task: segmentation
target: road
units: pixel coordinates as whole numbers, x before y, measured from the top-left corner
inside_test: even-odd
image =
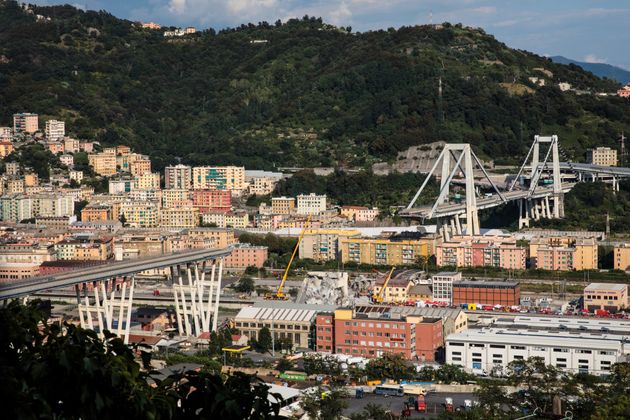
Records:
[[[386,409],[399,412],[404,408],[404,404],[407,400],[408,396],[400,397],[387,397],[370,393],[366,393],[362,399],[358,399],[351,397],[346,399],[348,406],[344,411],[344,415],[348,416],[354,413],[360,413],[369,403],[383,406]],[[429,413],[420,413],[414,410],[411,416],[412,418],[435,417],[440,413],[444,412],[444,402],[446,397],[453,398],[455,408],[461,407],[463,410],[464,400],[477,400],[472,393],[430,393],[426,395],[425,399]]]

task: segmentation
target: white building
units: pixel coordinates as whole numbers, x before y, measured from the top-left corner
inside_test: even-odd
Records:
[[[459,281],[463,278],[461,272],[440,272],[432,276],[432,285],[433,299],[434,301],[443,302],[450,304],[452,300],[453,281]]]
[[[504,373],[509,363],[515,360],[525,360],[532,357],[542,357],[546,365],[551,365],[562,370],[576,373],[580,372],[598,375],[604,375],[609,373],[613,364],[625,360],[630,350],[630,343],[625,342],[624,336],[618,335],[587,332],[578,333],[573,331],[546,331],[510,328],[506,329],[488,328],[484,329],[470,329],[464,332],[449,335],[446,339],[446,363],[461,366],[467,371],[478,374],[493,372]]]
[[[47,139],[54,141],[58,141],[63,139],[65,135],[65,122],[56,120],[47,120],[45,126],[45,134]]]
[[[64,154],[59,157],[60,161],[62,164],[67,166],[68,167],[73,167],[74,163],[74,160],[73,155],[68,154]]]
[[[133,180],[129,179],[124,179],[120,180],[109,180],[109,184],[108,189],[110,195],[114,195],[123,193],[130,192],[134,189],[134,184]]]
[[[69,173],[69,178],[70,180],[74,180],[78,183],[81,183],[82,179],[83,181],[84,174],[82,171],[74,170],[70,170]]]
[[[326,210],[327,202],[327,195],[316,195],[315,193],[311,193],[307,195],[297,195],[297,213],[303,215],[307,215],[311,214],[316,215]]]

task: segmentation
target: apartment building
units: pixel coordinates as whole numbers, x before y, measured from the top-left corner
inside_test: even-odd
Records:
[[[226,190],[207,190],[201,189],[192,191],[192,197],[193,205],[199,208],[200,213],[217,212],[229,212],[232,204],[230,191]]]
[[[21,243],[12,243],[0,244],[0,284],[22,279],[33,277],[39,274],[39,268],[41,264],[47,261],[53,261],[57,258],[53,246],[49,245],[34,243]]]
[[[378,217],[379,213],[379,209],[375,207],[373,208],[369,208],[365,206],[342,206],[339,210],[340,216],[344,217],[351,221],[359,223],[364,222],[370,222],[374,220]]]
[[[88,154],[88,160],[89,164],[93,169],[96,174],[103,176],[111,176],[117,173],[117,163],[115,151],[106,152],[95,154]]]
[[[382,303],[393,304],[398,304],[406,302],[408,299],[408,295],[409,289],[413,286],[413,282],[406,276],[399,272],[397,273],[393,273],[386,286],[384,285],[389,273],[379,276],[376,280],[373,290],[373,294],[382,298]]]
[[[267,195],[272,193],[278,181],[282,179],[283,173],[258,170],[245,170],[245,181],[248,187],[248,193],[251,195]]]
[[[441,318],[431,318],[412,315],[404,316],[394,313],[383,314],[378,312],[366,313],[357,312],[351,309],[338,309],[331,313],[319,313],[316,318],[316,350],[322,352],[326,352],[371,358],[379,357],[386,353],[399,354],[408,360],[430,362],[439,359],[439,354],[444,342],[442,323]]]
[[[140,190],[145,191],[156,190],[160,190],[160,173],[149,173],[134,176],[133,181],[133,190],[135,191]]]
[[[28,173],[24,175],[24,187],[34,187],[39,185],[39,178],[37,174],[35,173]]]
[[[251,267],[262,268],[267,260],[268,258],[268,248],[265,246],[255,246],[245,243],[235,244],[231,254],[224,259],[224,266],[227,268],[244,268]]]
[[[132,176],[141,176],[145,174],[151,174],[151,161],[148,156],[144,155],[138,155],[137,159],[133,160],[129,163],[130,171]]]
[[[361,235],[359,231],[354,230],[332,229],[311,229],[306,231],[299,245],[299,259],[309,258],[319,262],[326,261],[337,260],[340,256],[340,241],[344,239],[357,238]]]
[[[65,136],[65,122],[56,120],[48,120],[45,124],[45,135],[48,140],[54,141],[58,141],[62,140]]]
[[[430,255],[429,251],[433,238],[429,237],[419,237],[416,239],[402,239],[401,237],[393,236],[389,238],[353,238],[341,239],[341,250],[342,260],[344,263],[351,262],[376,265],[391,265],[395,266],[406,265],[417,263],[419,257],[424,257],[428,258]]]
[[[10,141],[6,141],[2,140],[4,141],[0,141],[0,158],[4,158],[10,154],[14,151],[14,147],[12,142]]]
[[[20,166],[19,162],[6,162],[5,165],[5,174],[8,176],[18,176],[20,173]]]
[[[74,165],[74,159],[73,155],[69,154],[64,154],[59,157],[61,164],[65,165],[69,168],[72,168]]]
[[[69,173],[69,179],[75,181],[80,184],[84,177],[84,173],[82,171],[74,170],[70,170]]]
[[[461,272],[439,272],[431,277],[432,290],[433,294],[433,301],[442,302],[452,304],[453,294],[453,284],[462,280],[462,276]]]
[[[64,153],[65,151],[65,145],[63,142],[51,141],[47,141],[45,144],[46,148],[53,154],[56,155],[60,153]]]
[[[273,197],[271,200],[271,213],[275,214],[288,215],[295,213],[295,198],[289,197],[281,196],[283,197]]]
[[[57,217],[72,216],[74,212],[74,199],[71,195],[63,194],[36,194],[28,196],[20,194],[12,194],[0,197],[0,201],[2,213],[2,220],[18,222],[22,220],[34,218],[40,216]]]
[[[75,153],[80,151],[81,150],[80,141],[76,139],[68,137],[63,138],[64,150],[67,153]]]
[[[121,203],[120,212],[124,217],[127,225],[131,227],[157,227],[159,219],[159,211],[158,206],[154,203],[147,203],[132,201]]]
[[[216,227],[223,228],[245,229],[249,224],[249,217],[247,213],[243,211],[229,212],[219,212],[213,211],[205,213],[201,216],[203,224],[214,224]]]
[[[238,242],[235,236],[233,229],[209,228],[197,228],[193,229],[188,229],[189,237],[193,239],[196,238],[206,239],[210,241],[214,244],[213,247],[218,248],[224,248],[237,243]]]
[[[596,147],[598,148],[588,149],[587,152],[587,163],[596,165],[605,166],[618,166],[618,161],[617,150],[607,147]]]
[[[624,243],[614,247],[613,253],[614,255],[614,269],[626,271],[630,270],[630,243]]]
[[[86,206],[81,210],[81,221],[86,222],[105,221],[109,220],[113,220],[112,205],[106,204],[93,203]]]
[[[98,260],[103,261],[113,258],[113,239],[110,237],[97,238],[85,237],[74,237],[65,239],[54,245],[58,260]]]
[[[548,238],[533,240],[530,243],[530,258],[533,266],[540,269],[561,271],[578,270],[587,270],[598,269],[597,261],[598,253],[596,240],[592,238]]]
[[[131,192],[134,188],[134,180],[130,179],[118,179],[114,180],[109,180],[108,185],[108,190],[110,195],[114,195]]]
[[[192,198],[191,190],[186,189],[166,189],[162,191],[162,207],[166,208],[183,207],[181,206],[190,207],[194,205]]]
[[[238,195],[244,191],[246,187],[245,182],[245,171],[244,167],[228,166],[204,166],[192,168],[192,188],[196,189],[213,190],[211,189],[229,190],[233,194]]]
[[[584,304],[584,308],[592,312],[599,309],[609,311],[607,312],[615,313],[623,309],[629,309],[628,305],[629,301],[628,296],[628,284],[591,283],[583,290]]]
[[[326,195],[318,195],[314,193],[307,194],[309,195],[301,194],[297,196],[297,214],[306,215],[316,215],[320,213],[325,211],[327,207],[327,199]]]
[[[38,123],[38,114],[28,113],[18,113],[13,115],[13,123],[14,121],[13,129],[15,133],[20,133],[33,134],[39,130]]]
[[[13,178],[8,180],[7,181],[7,186],[6,193],[9,194],[19,194],[24,193],[25,189],[25,184],[24,179],[20,178]]]
[[[479,266],[498,267],[509,269],[526,269],[526,261],[527,249],[516,245],[516,241],[513,237],[503,236],[454,236],[450,241],[442,243],[436,247],[436,261],[438,266],[443,267],[447,266],[456,267],[475,267]]]
[[[199,225],[199,210],[194,207],[178,207],[174,208],[163,208],[160,213],[160,226],[167,228],[172,227],[191,228]]]
[[[165,169],[165,189],[190,189],[192,186],[192,167],[185,165],[179,164],[174,166],[167,166]]]

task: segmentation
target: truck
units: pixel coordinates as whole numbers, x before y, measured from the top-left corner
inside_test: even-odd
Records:
[[[419,385],[413,384],[404,384],[402,385],[404,394],[411,395],[424,395],[427,393],[426,392],[425,388]]]
[[[472,409],[472,400],[468,399],[464,400],[464,409],[467,410],[467,411]]]
[[[420,395],[417,397],[416,404],[416,410],[423,413],[427,411],[427,406],[424,395]]]

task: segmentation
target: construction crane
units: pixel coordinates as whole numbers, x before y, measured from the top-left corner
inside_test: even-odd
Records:
[[[395,269],[393,266],[385,279],[385,280],[378,294],[376,294],[376,293],[372,295],[372,301],[375,303],[382,303],[383,299],[384,292],[388,284]]]
[[[265,299],[270,300],[288,300],[288,297],[282,292],[285,282],[286,282],[291,265],[299,248],[302,239],[309,225],[312,215],[309,215],[303,227],[289,262],[285,270],[280,284],[276,292],[277,293],[269,293],[265,295]]]

